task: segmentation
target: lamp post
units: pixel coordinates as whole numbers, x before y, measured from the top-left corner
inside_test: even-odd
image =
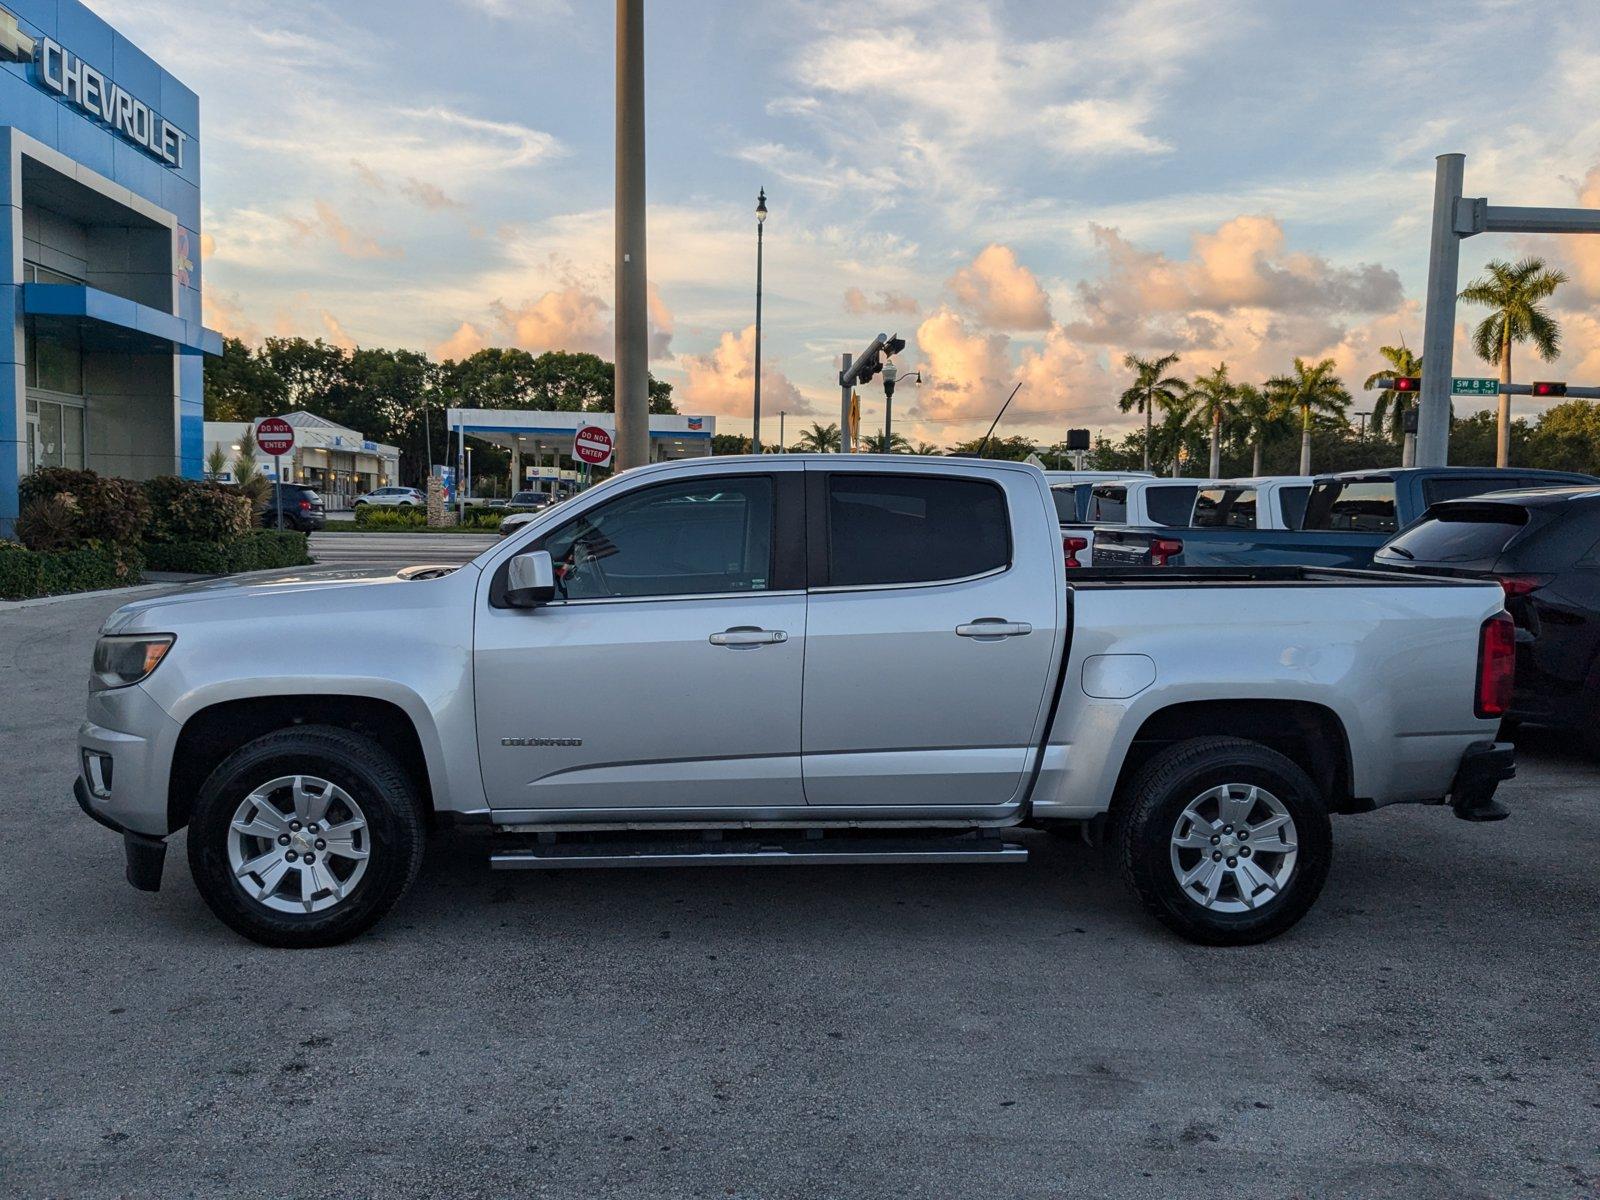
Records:
[[[758,455],[762,452],[760,429],[761,407],[762,290],[763,274],[764,224],[768,211],[763,187],[759,190],[756,212],[758,239],[755,321],[753,417],[752,432],[752,451]]]
[[[786,410],[780,410],[780,442],[779,453],[786,453],[786,437],[785,428]]]
[[[900,377],[898,369],[892,359],[887,359],[882,369],[882,379],[885,395],[884,449],[885,453],[892,453],[892,398],[898,381]],[[906,373],[905,379],[915,379],[919,385],[922,381],[920,370]]]

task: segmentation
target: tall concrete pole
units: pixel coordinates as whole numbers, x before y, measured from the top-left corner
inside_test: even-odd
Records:
[[[1462,197],[1464,174],[1464,154],[1440,154],[1436,160],[1436,176],[1429,262],[1423,352],[1424,362],[1415,455],[1417,467],[1447,466],[1448,454],[1453,354],[1461,236],[1456,229],[1457,201]]]
[[[648,331],[646,255],[644,44],[643,0],[617,0],[616,17],[615,341],[614,345],[616,438],[615,459],[618,471],[644,465],[649,462]]]
[[[853,448],[850,435],[850,417],[852,385],[846,383],[841,386],[840,453],[850,453]],[[848,372],[854,363],[854,356],[845,351],[842,355],[842,372]]]

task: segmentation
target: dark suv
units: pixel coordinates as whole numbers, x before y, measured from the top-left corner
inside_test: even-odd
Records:
[[[308,486],[294,484],[274,484],[260,519],[264,528],[278,528],[278,513],[281,508],[283,528],[307,533],[324,528],[326,521],[324,502],[319,494]]]
[[[1511,720],[1577,729],[1593,752],[1600,755],[1600,487],[1554,487],[1500,492],[1432,505],[1419,521],[1391,539],[1375,553],[1374,566],[1401,571],[1495,579],[1501,584],[1516,627],[1516,668]]]

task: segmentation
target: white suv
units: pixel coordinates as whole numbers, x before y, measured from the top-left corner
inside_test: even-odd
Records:
[[[408,487],[388,487],[377,489],[356,499],[353,506],[357,509],[367,506],[407,509],[426,506],[426,497],[420,490]]]

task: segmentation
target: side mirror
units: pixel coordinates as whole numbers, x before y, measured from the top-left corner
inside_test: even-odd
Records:
[[[515,555],[508,564],[506,602],[514,607],[533,608],[553,601],[556,595],[554,569],[550,554],[545,551],[535,551]]]

